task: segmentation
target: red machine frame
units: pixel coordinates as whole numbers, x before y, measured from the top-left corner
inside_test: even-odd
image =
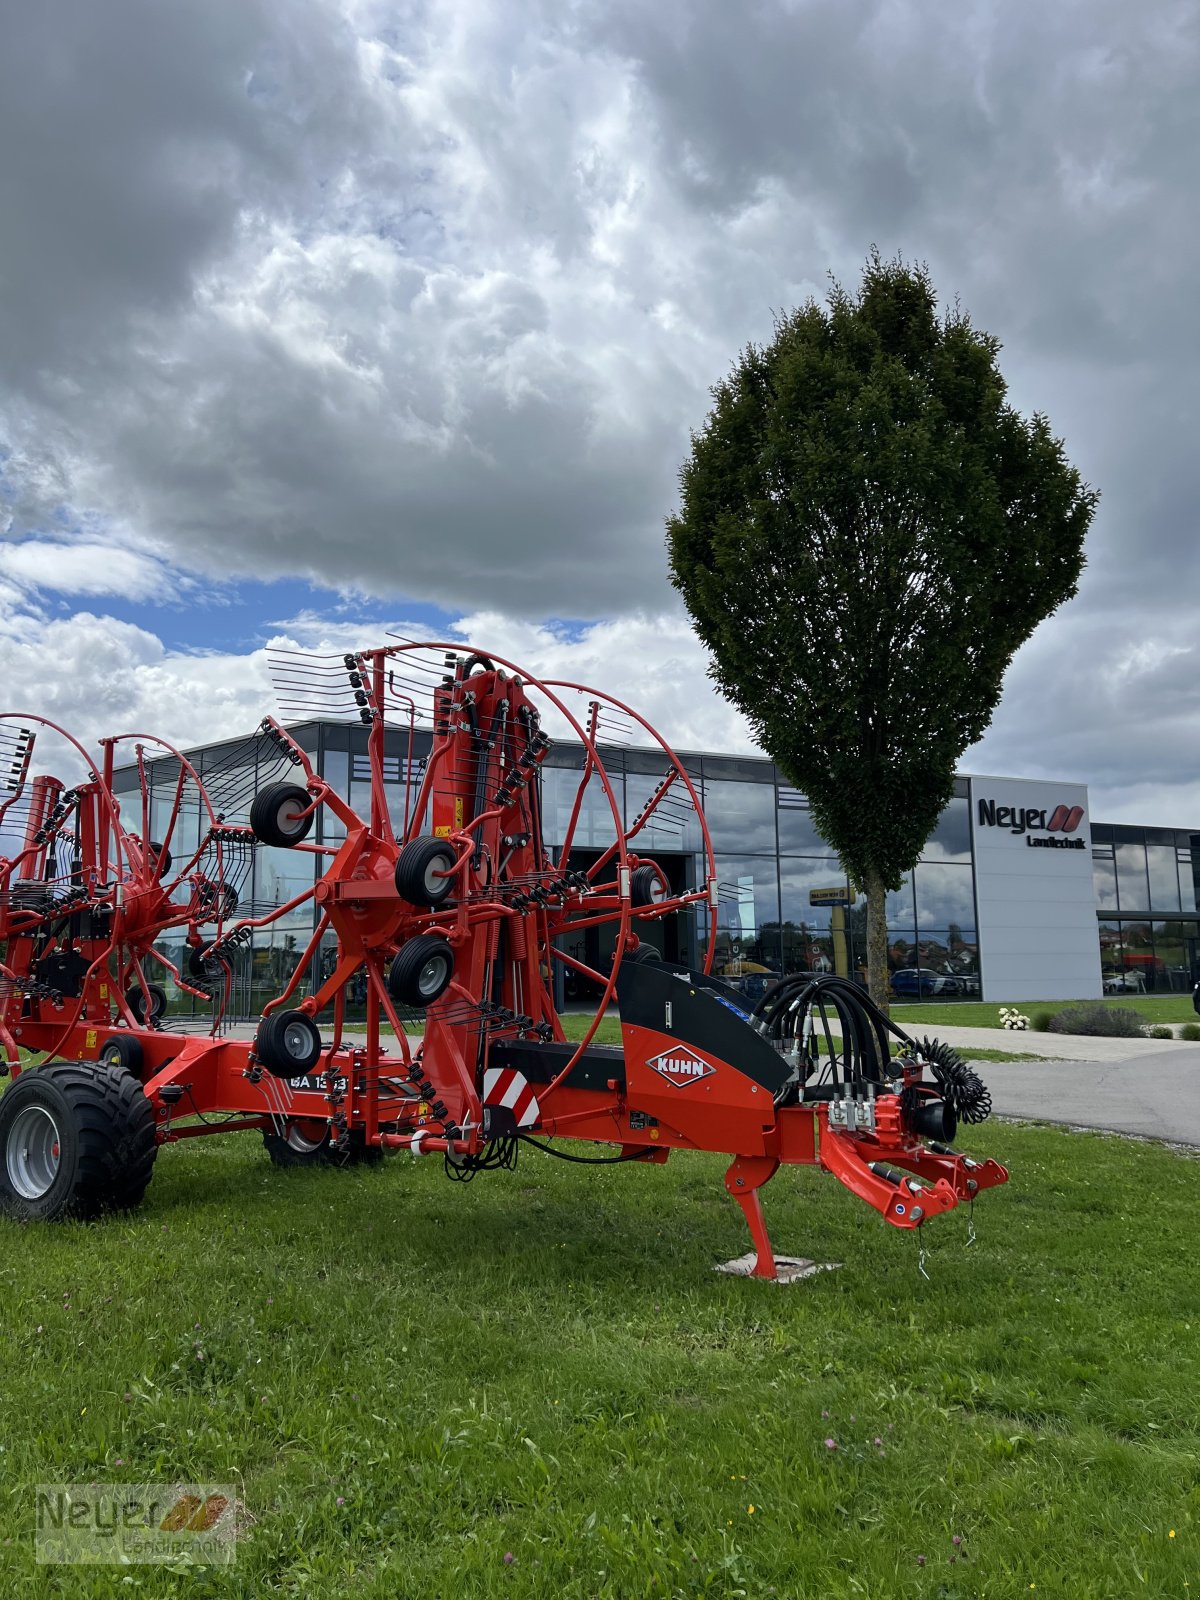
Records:
[[[237,1129],[259,1129],[303,1159],[398,1150],[442,1155],[452,1176],[510,1162],[521,1140],[575,1139],[617,1147],[617,1158],[663,1162],[674,1149],[730,1152],[726,1188],[743,1208],[756,1250],[755,1275],[777,1274],[758,1193],[782,1164],[820,1165],[899,1228],[910,1229],[1007,1179],[999,1163],[974,1161],[949,1145],[954,1129],[954,1072],[929,1082],[916,1045],[894,1063],[877,1028],[860,1070],[815,1083],[821,1048],[811,1023],[818,996],[804,989],[777,1039],[711,971],[720,888],[700,796],[684,766],[636,711],[581,685],[539,680],[499,657],[407,641],[295,668],[342,681],[368,734],[370,813],[362,816],[318,772],[282,723],[268,717],[259,734],[300,781],[263,790],[246,826],[225,824],[187,758],[162,741],[131,735],[105,740],[99,766],[55,724],[9,714],[0,723],[54,728],[88,764],[88,780],[70,790],[53,778],[27,779],[33,739],[18,735],[5,810],[20,797],[27,810],[21,850],[0,861],[0,1045],[14,1074],[21,1074],[20,1050],[136,1075],[153,1115],[155,1144]],[[264,1008],[253,1040],[223,1031],[233,954],[247,938],[312,899],[316,925],[288,983]],[[315,855],[321,870],[311,889],[260,915],[234,916],[222,858],[267,842]],[[664,754],[667,771],[629,827],[599,750],[607,720],[632,720]],[[551,743],[541,724],[547,709],[584,750],[565,843],[556,862],[544,846],[540,773]],[[637,854],[638,837],[677,799],[697,821],[705,881],[676,893],[652,857]],[[401,827],[393,823],[384,773],[385,722],[398,708],[413,728],[420,711],[433,727],[433,745],[415,796],[409,759]],[[183,991],[214,1001],[213,1025],[205,1036],[170,1031],[155,1014],[145,969],[160,961]],[[706,952],[694,970],[658,961],[637,930],[692,907],[706,922]],[[602,996],[582,1039],[568,1042],[553,996],[558,966],[587,976]],[[64,1193],[26,1194],[0,1155],[0,1199],[27,1215],[103,1209],[104,1194]],[[612,841],[587,868],[570,867],[571,848],[589,784],[601,791],[612,819]],[[176,792],[162,840],[152,842],[145,768],[150,743],[179,763]],[[133,742],[143,796],[135,832],[127,831],[113,788],[116,750]],[[186,788],[205,829],[181,870],[163,870]],[[562,948],[566,936],[603,925],[613,936],[612,966],[598,972]],[[187,975],[153,948],[169,927],[186,929]],[[324,940],[336,937],[336,965],[310,994],[300,993]],[[595,1031],[614,997],[620,999],[622,1046],[596,1046]],[[347,1025],[348,985],[366,980],[366,1017],[360,1038]],[[337,844],[307,842],[320,807],[346,831]],[[405,1030],[415,1011],[424,1021],[419,1042]],[[48,1145],[41,1162],[47,1173],[59,1158]]]

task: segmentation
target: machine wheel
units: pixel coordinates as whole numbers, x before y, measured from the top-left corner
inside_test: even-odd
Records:
[[[287,1119],[283,1133],[273,1130],[263,1130],[263,1142],[273,1164],[282,1167],[306,1167],[322,1165],[328,1161],[331,1142],[329,1124],[316,1119],[297,1119]]]
[[[222,984],[224,978],[224,971],[219,960],[205,953],[203,947],[191,947],[188,952],[185,966],[188,977],[199,985],[210,986]]]
[[[312,828],[315,813],[309,810],[313,803],[307,791],[294,784],[275,784],[263,789],[255,798],[250,808],[249,827],[259,841],[269,846],[290,847],[302,842]]]
[[[139,986],[132,987],[126,994],[126,1001],[135,1019],[140,1025],[153,1024],[165,1013],[167,1005],[167,994],[161,986],[154,984],[148,984],[145,991]]]
[[[136,1079],[141,1080],[144,1064],[144,1053],[140,1041],[130,1035],[115,1035],[106,1041],[101,1050],[98,1059],[101,1064],[117,1068],[129,1073]]]
[[[424,1009],[438,999],[448,986],[453,975],[455,960],[453,949],[446,940],[435,935],[420,935],[404,944],[391,963],[387,982],[392,998],[398,1003]]]
[[[445,840],[431,837],[423,837],[411,841],[402,848],[395,866],[395,886],[400,897],[415,905],[432,908],[440,905],[448,899],[454,887],[453,879],[442,875],[453,868],[458,855],[454,847]]]
[[[289,1078],[309,1073],[319,1060],[322,1047],[321,1035],[315,1023],[304,1013],[297,1011],[284,1011],[270,1013],[260,1024],[255,1041],[255,1053],[260,1063],[275,1077]]]
[[[169,850],[164,847],[161,843],[151,840],[149,846],[149,850],[158,863],[158,875],[160,879],[166,877],[171,867],[173,859]]]
[[[644,864],[635,868],[631,876],[631,905],[636,908],[652,906],[670,897],[671,892],[660,869],[652,864]]]
[[[647,943],[641,943],[632,951],[626,951],[623,958],[626,963],[640,964],[648,962],[660,962],[664,959],[660,953],[654,946]]]
[[[109,1210],[130,1210],[140,1202],[152,1176],[157,1149],[153,1109],[140,1084],[127,1070],[101,1063],[57,1062],[25,1072],[0,1100],[0,1203],[8,1214],[23,1220],[56,1220],[69,1216],[88,1218]]]
[[[283,1135],[273,1130],[264,1130],[263,1142],[273,1164],[286,1168],[328,1165],[346,1167],[357,1165],[373,1165],[382,1160],[383,1152],[378,1146],[367,1146],[361,1130],[351,1130],[348,1150],[342,1153],[337,1150],[328,1124],[315,1119],[294,1119],[287,1121]]]

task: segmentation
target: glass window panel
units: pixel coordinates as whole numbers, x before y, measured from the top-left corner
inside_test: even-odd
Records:
[[[813,891],[840,889],[849,896],[845,871],[837,857],[801,858],[785,857],[780,859],[780,870],[783,920],[796,924],[807,921],[810,925],[828,927],[831,908],[828,904],[813,905],[810,897]]]
[[[914,964],[931,977],[922,979],[922,993],[930,993],[939,998],[978,998],[981,991],[977,942],[974,927],[955,924],[945,929],[927,929],[921,926]]]
[[[313,885],[315,857],[309,853],[280,847],[260,847],[255,852],[253,897],[256,908],[263,910],[282,905]],[[312,902],[298,908],[294,914],[297,921],[306,921],[310,928],[313,924]]]
[[[1118,905],[1115,862],[1111,859],[1105,859],[1098,854],[1093,854],[1093,879],[1097,908],[1104,910],[1116,910]]]
[[[924,934],[925,928],[947,928],[974,924],[975,918],[973,875],[970,865],[946,863],[920,863],[913,873],[916,887],[916,909],[918,925]]]
[[[542,768],[542,785],[543,837],[548,847],[557,848],[563,846],[583,777],[582,771],[559,768]],[[614,841],[616,831],[611,807],[600,778],[594,773],[589,779],[581,803],[572,841],[572,849],[605,849]],[[610,774],[619,808],[622,803],[622,781],[619,773],[615,778]]]
[[[783,971],[788,972],[814,972],[853,976],[857,968],[852,904],[837,906],[824,903],[813,905],[810,898],[813,891],[841,889],[852,903],[844,871],[837,857],[785,858],[780,861],[783,918],[782,935]]]
[[[1124,962],[1123,945],[1120,922],[1116,920],[1100,920],[1099,925],[1099,938],[1102,978],[1107,993],[1112,979],[1123,972]]]
[[[1145,846],[1141,844],[1116,844],[1114,851],[1117,873],[1119,903],[1122,910],[1145,910],[1149,904],[1149,897]]]
[[[1193,985],[1193,971],[1196,936],[1196,924],[1192,922],[1154,922],[1153,929],[1155,966],[1151,975],[1153,987],[1157,990],[1177,993],[1190,992]]]
[[[809,809],[789,806],[780,806],[778,813],[779,848],[781,855],[827,856],[831,854],[830,845],[818,834]]]
[[[894,929],[911,935],[915,933],[915,912],[912,873],[905,873],[900,889],[896,891],[888,891],[886,898],[886,918],[889,931]]]
[[[773,785],[748,782],[714,781],[706,780],[703,793],[703,804],[715,852],[735,851],[739,854],[776,855],[775,789]]]
[[[1176,911],[1181,910],[1176,862],[1176,852],[1173,844],[1149,843],[1146,848],[1150,895],[1149,904],[1153,910]]]
[[[640,855],[659,850],[694,853],[702,849],[702,839],[698,816],[684,783],[677,777],[632,840],[630,848]],[[625,773],[625,818],[627,830],[633,825],[665,776],[664,768],[652,772]]]
[[[1185,911],[1194,911],[1198,909],[1196,881],[1197,869],[1200,865],[1200,855],[1194,859],[1192,852],[1187,849],[1179,849],[1177,856],[1178,875],[1181,898],[1181,909]]]
[[[951,800],[939,819],[933,832],[922,849],[921,861],[969,863],[971,859],[970,828],[968,803],[965,798],[956,798]]]
[[[717,872],[720,894],[717,912],[717,933],[714,971],[738,978],[760,978],[779,973],[779,903],[776,858],[717,856]]]

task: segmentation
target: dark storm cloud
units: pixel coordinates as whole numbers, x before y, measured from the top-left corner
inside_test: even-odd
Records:
[[[330,584],[521,616],[608,616],[671,609],[661,537],[687,435],[740,345],[769,334],[771,313],[823,288],[827,269],[853,281],[871,243],[928,261],[937,284],[999,338],[1015,404],[1044,410],[1102,499],[1081,596],[1023,653],[984,753],[997,766],[1093,774],[1116,798],[1140,764],[1183,794],[1200,732],[1192,596],[1200,581],[1194,476],[1199,7],[1171,1],[937,6],[867,0],[629,0],[516,8],[485,0],[399,5],[303,0],[210,0],[203,6],[52,0],[9,12],[0,53],[0,501],[10,505],[11,537],[79,529],[77,593],[105,593],[104,540],[128,545],[128,582],[151,588],[164,560],[209,576],[311,574]],[[0,580],[52,574],[59,548],[41,537],[0,567]]]

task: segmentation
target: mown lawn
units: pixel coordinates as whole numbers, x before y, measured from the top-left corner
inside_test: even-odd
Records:
[[[911,1003],[893,1002],[890,1014],[900,1027],[907,1027],[914,1023],[1001,1028],[1000,1003],[967,1002]],[[1101,1002],[1108,1008],[1137,1010],[1149,1023],[1167,1023],[1200,1022],[1189,994],[1110,997]],[[1053,1013],[1071,1005],[1083,1003],[1077,1000],[1008,1002],[1027,1015],[1040,1011]]]
[[[967,1249],[965,1216],[944,1217],[928,1229],[930,1282],[918,1274],[916,1246],[818,1172],[791,1169],[771,1183],[766,1204],[777,1247],[846,1265],[791,1289],[716,1276],[710,1266],[747,1248],[738,1211],[723,1193],[721,1158],[675,1156],[666,1168],[570,1167],[528,1150],[518,1169],[451,1186],[435,1159],[393,1158],[377,1169],[277,1172],[249,1134],[166,1149],[141,1212],[100,1226],[0,1226],[0,1595],[493,1597],[828,1596],[914,1597],[1179,1596],[1200,1592],[1200,1278],[1194,1260],[1200,1162],[1148,1144],[989,1124],[970,1142],[1012,1165],[1013,1182],[977,1206],[978,1243]],[[30,1545],[36,1482],[235,1481],[254,1523],[231,1570],[35,1568]]]

